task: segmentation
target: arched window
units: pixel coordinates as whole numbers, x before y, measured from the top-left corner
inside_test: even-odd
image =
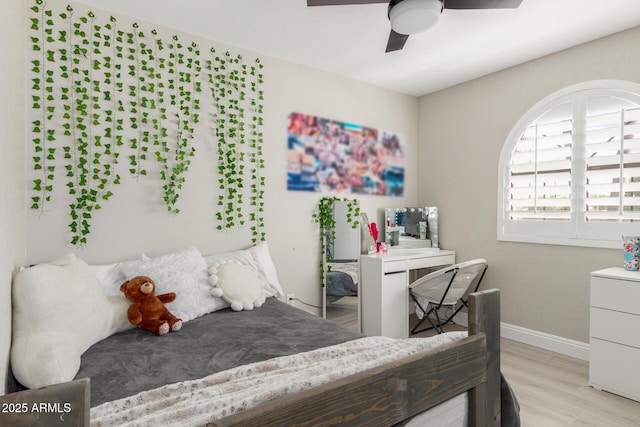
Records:
[[[621,236],[625,234],[640,234],[640,84],[628,82],[606,80],[588,82],[568,87],[549,96],[538,103],[521,118],[510,133],[503,147],[499,163],[498,204],[498,240],[616,248],[621,247]]]

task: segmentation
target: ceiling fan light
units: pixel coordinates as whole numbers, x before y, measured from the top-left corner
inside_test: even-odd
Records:
[[[400,34],[408,35],[420,33],[432,27],[437,21],[443,10],[443,4],[441,0],[402,0],[398,2],[392,1],[388,12],[388,16],[393,30]]]

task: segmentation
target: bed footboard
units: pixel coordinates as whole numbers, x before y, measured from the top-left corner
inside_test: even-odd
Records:
[[[470,401],[470,413],[475,414],[471,418],[487,420],[487,425],[497,427],[501,426],[501,393],[500,348],[500,291],[495,289],[475,293],[470,295],[469,302],[468,330],[470,335],[482,334],[486,336],[487,368],[487,380],[485,385],[471,390]]]
[[[469,334],[468,338],[354,375],[284,398],[271,401],[208,424],[212,427],[239,425],[246,426],[287,425],[293,426],[346,425],[368,425],[390,426],[405,420],[464,392],[470,391],[469,416],[470,426],[500,426],[500,351],[499,290],[489,290],[470,295]]]
[[[86,378],[69,382],[7,394],[0,397],[0,426],[26,427],[43,426],[61,426],[90,427],[90,380]]]

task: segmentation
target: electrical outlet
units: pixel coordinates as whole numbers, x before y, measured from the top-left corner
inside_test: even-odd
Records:
[[[290,293],[286,295],[286,298],[287,304],[291,305],[295,305],[295,295],[294,293]]]

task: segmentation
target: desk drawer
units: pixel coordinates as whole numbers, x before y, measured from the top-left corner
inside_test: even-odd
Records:
[[[590,333],[591,337],[622,344],[640,349],[640,335],[636,332],[640,330],[640,316],[621,312],[592,307],[590,314]]]
[[[591,277],[591,306],[615,310],[640,315],[640,282],[636,282],[600,277]]]
[[[406,260],[395,260],[391,261],[385,261],[383,264],[383,273],[391,273],[395,272],[406,271],[407,269],[407,264]]]
[[[434,256],[415,258],[409,258],[407,261],[409,270],[414,270],[422,268],[445,266],[451,265],[455,263],[455,255],[440,255],[438,256]]]

